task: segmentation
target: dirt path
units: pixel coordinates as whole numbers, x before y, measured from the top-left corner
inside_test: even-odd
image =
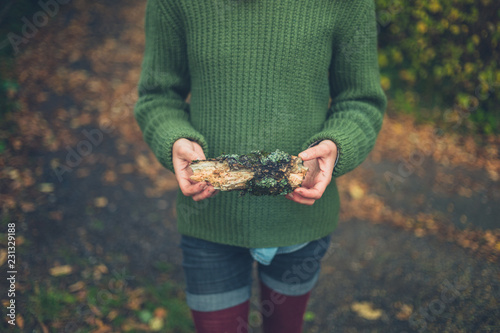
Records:
[[[15,220],[17,227],[19,268],[18,283],[18,327],[27,332],[88,332],[149,331],[155,318],[167,332],[192,332],[187,309],[183,303],[181,261],[175,224],[174,198],[177,185],[172,175],[161,167],[143,142],[132,113],[144,44],[142,26],[145,2],[124,1],[118,6],[110,0],[91,5],[75,1],[59,13],[39,35],[28,43],[18,61],[22,109],[13,116],[12,122],[19,129],[8,137],[9,147],[1,156],[2,224]],[[492,332],[500,330],[500,270],[498,266],[500,239],[498,223],[500,197],[498,137],[478,145],[473,140],[449,134],[442,135],[431,126],[414,124],[410,117],[387,117],[375,150],[360,168],[339,179],[343,206],[342,221],[333,235],[331,250],[325,258],[320,281],[311,298],[304,332]],[[257,300],[254,296],[251,319],[253,332],[258,332]]]

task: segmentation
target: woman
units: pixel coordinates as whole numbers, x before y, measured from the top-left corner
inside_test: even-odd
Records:
[[[249,305],[252,265],[257,260],[260,281],[262,318],[265,332],[301,332],[303,316],[310,292],[318,278],[321,259],[327,250],[331,233],[338,223],[339,199],[335,179],[357,167],[372,149],[381,126],[386,100],[379,81],[374,0],[316,0],[310,1],[288,0],[148,0],[145,21],[146,44],[139,87],[139,98],[134,111],[144,137],[161,164],[176,175],[180,189],[177,198],[178,229],[182,236],[183,264],[187,284],[186,297],[198,332],[252,332],[247,322]],[[190,181],[189,161],[226,154],[241,154],[256,150],[273,151],[277,149],[299,156],[310,169],[302,186],[287,196],[240,196],[235,192],[218,193],[210,184]],[[191,91],[190,103],[184,102]]]

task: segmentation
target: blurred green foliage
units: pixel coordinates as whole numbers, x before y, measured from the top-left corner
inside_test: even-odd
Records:
[[[485,134],[500,133],[500,58],[498,53],[500,36],[500,0],[376,0],[379,32],[379,62],[381,69],[383,87],[396,103],[399,110],[415,111],[423,106],[430,107],[437,106],[440,111],[435,111],[433,116],[449,123],[468,124],[468,129]]]

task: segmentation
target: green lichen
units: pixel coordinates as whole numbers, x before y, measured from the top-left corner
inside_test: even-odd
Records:
[[[273,178],[264,178],[257,182],[257,185],[260,187],[271,188],[276,186],[277,183],[278,185],[278,181]]]
[[[254,172],[254,177],[246,183],[246,189],[242,190],[240,194],[242,196],[248,193],[255,196],[268,195],[276,196],[277,195],[285,195],[292,192],[293,190],[287,179],[290,171],[291,161],[291,155],[278,149],[273,152],[260,151],[256,150],[244,155],[230,154],[223,154],[218,157],[210,160],[223,162],[227,162],[229,166],[232,170],[250,169]]]
[[[290,162],[291,158],[291,156],[283,151],[277,150],[276,151],[269,154],[265,157],[261,157],[261,163],[265,165],[272,164],[286,163]]]

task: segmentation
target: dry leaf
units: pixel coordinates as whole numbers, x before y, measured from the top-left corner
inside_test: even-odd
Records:
[[[373,304],[365,301],[366,302],[356,302],[351,305],[351,309],[357,313],[360,317],[370,320],[376,320],[380,318],[382,316],[383,312],[382,310],[373,308]]]
[[[98,327],[97,329],[92,331],[92,333],[102,333],[111,332],[112,330],[113,329],[109,326],[103,323],[102,320],[98,319],[96,319],[95,322],[96,323]]]
[[[49,331],[47,327],[43,322],[39,321],[38,320],[40,327],[41,325],[42,331],[44,333],[49,333]]]
[[[108,203],[108,199],[105,197],[97,197],[96,199],[95,197],[94,204],[95,206],[100,208],[105,207],[106,207]]]
[[[132,310],[139,310],[144,301],[144,289],[142,288],[136,288],[129,293],[129,298],[126,307]]]
[[[404,321],[408,320],[411,315],[413,311],[413,307],[411,305],[403,304],[400,306],[400,310],[396,315],[397,319]]]
[[[24,236],[17,236],[16,239],[16,246],[19,246],[25,243],[26,240]]]
[[[84,287],[85,289],[85,283],[83,281],[79,281],[69,286],[68,288],[70,292],[75,292],[83,289]]]
[[[364,195],[365,194],[364,190],[361,186],[356,183],[352,183],[350,184],[349,185],[349,193],[354,200],[356,200],[361,199]]]
[[[103,264],[101,264],[97,266],[94,268],[103,274],[107,274],[108,272],[108,267]]]
[[[33,203],[27,202],[21,202],[21,208],[25,213],[29,212],[33,212],[35,209],[35,205]]]
[[[161,307],[154,309],[154,316],[160,318],[165,318],[167,315],[167,310]]]
[[[117,176],[115,172],[112,170],[106,170],[103,176],[103,181],[106,183],[112,183],[116,181],[117,180]]]
[[[120,164],[118,168],[120,173],[123,174],[129,174],[133,172],[134,170],[134,166],[130,163],[123,163],[125,164]]]
[[[90,175],[90,169],[88,168],[79,168],[76,172],[77,177],[80,178],[84,178]]]
[[[17,314],[16,317],[16,321],[17,327],[18,325],[20,329],[23,329],[24,327],[24,318],[20,315],[22,314]]]
[[[51,268],[50,271],[50,275],[54,276],[58,276],[67,275],[72,273],[72,267],[68,265],[63,265],[61,266],[56,266]]]
[[[40,183],[38,186],[38,190],[41,192],[46,193],[50,193],[54,191],[54,184],[52,183]]]
[[[59,210],[55,211],[53,211],[49,212],[49,218],[57,221],[61,221],[63,218],[63,212]]]
[[[5,249],[0,249],[0,266],[1,266],[6,262],[7,256],[7,250]]]
[[[107,274],[108,272],[108,270],[106,266],[102,264],[95,267],[94,268],[93,276],[95,280],[99,280],[101,279],[103,274]]]
[[[106,317],[109,321],[111,321],[115,319],[119,314],[119,311],[115,310],[111,310]]]
[[[98,309],[95,305],[89,304],[88,305],[89,307],[94,314],[98,317],[102,317],[103,315],[99,308]],[[97,320],[98,320],[98,322],[97,322],[98,326],[103,326],[101,325],[99,325],[99,321],[102,324],[102,320],[101,322],[98,318]]]
[[[164,325],[164,322],[162,318],[157,317],[153,317],[149,322],[149,328],[153,331],[161,331]]]
[[[150,329],[148,325],[136,322],[133,320],[129,318],[127,318],[124,323],[121,327],[122,331],[128,332],[129,331],[134,330],[145,331],[149,331]]]

